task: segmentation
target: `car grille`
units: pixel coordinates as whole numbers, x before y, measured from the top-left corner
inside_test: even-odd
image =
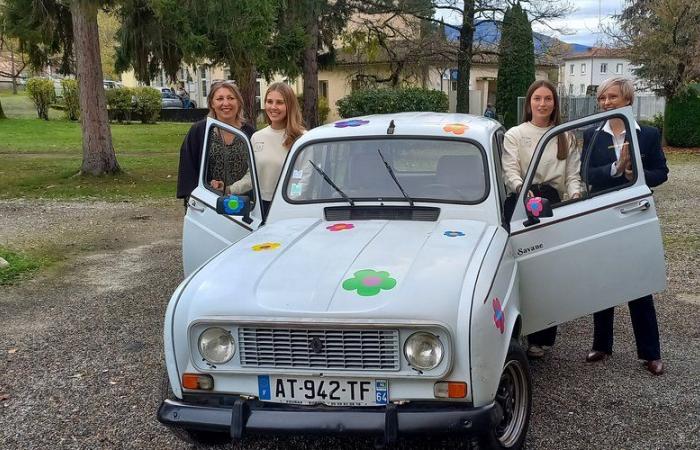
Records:
[[[399,330],[383,329],[317,329],[240,327],[238,332],[241,363],[243,367],[313,369],[383,371],[396,371],[400,370],[399,353]]]

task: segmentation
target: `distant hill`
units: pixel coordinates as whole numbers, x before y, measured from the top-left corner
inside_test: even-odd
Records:
[[[590,50],[592,47],[574,43],[566,43],[556,38],[535,32],[533,34],[534,39],[535,53],[541,53],[545,50],[552,47],[562,45],[569,45],[572,53],[578,53]],[[497,45],[500,40],[500,30],[497,24],[492,22],[478,22],[475,29],[474,40],[482,43]],[[458,31],[452,28],[445,27],[445,34],[447,39],[451,41],[457,41],[459,37]]]

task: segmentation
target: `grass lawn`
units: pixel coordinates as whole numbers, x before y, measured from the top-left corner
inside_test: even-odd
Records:
[[[12,284],[14,282],[28,275],[47,263],[43,258],[30,256],[12,251],[0,245],[0,256],[8,262],[9,266],[4,268],[0,268],[0,286]]]

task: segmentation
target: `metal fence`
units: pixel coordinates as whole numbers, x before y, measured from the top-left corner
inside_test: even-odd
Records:
[[[587,116],[599,112],[596,98],[592,96],[568,96],[566,97],[560,97],[560,109],[562,117],[562,121],[568,121]],[[664,115],[665,98],[652,95],[637,95],[635,99],[633,106],[637,120],[651,120],[658,114]],[[518,97],[518,123],[522,122],[523,107],[525,101],[525,97]]]

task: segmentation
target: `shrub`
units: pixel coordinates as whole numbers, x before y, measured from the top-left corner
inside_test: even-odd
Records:
[[[374,89],[358,90],[339,100],[337,104],[340,116],[344,118],[374,114],[415,111],[447,112],[448,107],[448,98],[444,92],[419,88],[401,88],[397,89]]]
[[[697,88],[690,87],[686,90],[675,97],[667,100],[663,126],[667,143],[672,146],[679,147],[700,147],[700,94]]]
[[[317,100],[318,118],[319,124],[323,124],[326,122],[330,109],[328,102],[328,100],[324,97],[319,96]],[[303,106],[304,104],[303,95],[298,95],[297,98],[299,104],[302,109],[302,115],[303,113]]]
[[[107,105],[109,109],[114,111],[113,117],[120,122],[125,121],[129,122],[131,120],[131,116],[135,101],[134,91],[131,88],[124,87],[123,87],[106,90]]]
[[[161,108],[161,93],[156,89],[149,87],[138,87],[133,89],[136,102],[135,111],[140,115],[142,123],[155,123],[159,116]]]
[[[78,81],[74,79],[64,79],[61,81],[63,92],[64,111],[66,119],[73,121],[78,120],[80,114]]]
[[[49,106],[54,102],[56,97],[54,88],[54,84],[52,80],[44,78],[30,78],[27,83],[27,91],[35,106],[39,119],[49,120],[48,115]]]
[[[663,114],[659,113],[658,113],[650,120],[645,120],[643,119],[638,121],[640,125],[644,125],[654,127],[658,129],[660,133],[663,133],[663,128],[664,118]]]

